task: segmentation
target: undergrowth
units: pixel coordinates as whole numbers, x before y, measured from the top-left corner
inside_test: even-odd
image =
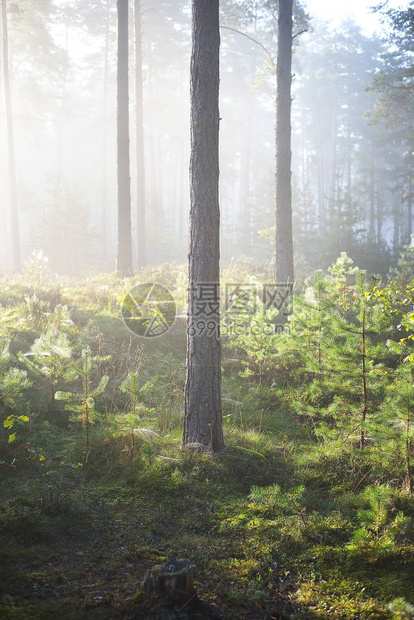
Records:
[[[320,274],[299,291],[288,329],[259,346],[248,334],[225,337],[223,361],[223,421],[226,449],[217,455],[181,449],[185,371],[185,320],[178,318],[168,333],[154,340],[141,340],[126,330],[119,313],[119,299],[140,280],[120,280],[111,275],[83,282],[30,280],[4,281],[0,291],[1,336],[0,385],[0,617],[5,618],[220,618],[414,618],[412,578],[414,567],[414,503],[411,493],[411,389],[410,330],[404,343],[397,326],[411,323],[396,282],[387,288],[366,282],[343,256],[327,277]],[[164,601],[140,589],[145,571],[171,557],[186,557],[193,563],[200,608],[166,609]],[[177,291],[178,314],[184,313],[185,291],[183,272],[166,268],[141,274],[141,281],[156,281]],[[267,316],[263,309],[254,326],[277,321],[277,312]],[[237,324],[247,326],[253,321],[251,312],[238,313]],[[234,269],[223,276],[231,282],[244,280]],[[393,289],[391,300],[383,291]]]

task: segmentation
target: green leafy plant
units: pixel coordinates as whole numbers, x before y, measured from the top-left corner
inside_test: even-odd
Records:
[[[24,406],[23,399],[23,391],[31,386],[26,371],[12,366],[13,360],[9,350],[9,341],[3,341],[0,341],[0,419],[2,423],[2,427],[6,429],[7,437],[7,443],[12,443],[16,438],[16,427],[21,426],[29,421],[29,417],[25,414],[12,412],[21,410]]]
[[[4,428],[11,430],[17,426],[21,426],[30,421],[28,415],[21,415],[17,416],[12,414],[10,415],[4,420],[3,425]],[[8,435],[8,443],[14,442],[16,438],[16,431]]]

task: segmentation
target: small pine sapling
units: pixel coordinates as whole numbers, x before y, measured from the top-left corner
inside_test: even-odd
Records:
[[[35,292],[31,295],[25,297],[25,305],[22,310],[22,314],[32,329],[36,331],[45,328],[48,322],[48,318],[51,314],[50,301],[39,299]]]
[[[278,337],[275,326],[278,311],[274,308],[266,308],[263,302],[255,296],[237,298],[237,303],[233,303],[230,307],[223,322],[222,332],[228,335],[228,345],[239,354],[244,369],[239,376],[255,378],[258,382],[260,398],[264,386],[273,380],[277,352],[276,345]],[[252,285],[259,287],[258,283],[253,282]]]
[[[127,377],[122,383],[120,388],[122,392],[128,395],[130,402],[131,413],[135,416],[139,407],[140,399],[149,391],[153,388],[153,384],[148,381],[142,384],[139,373],[130,372]]]
[[[352,539],[354,544],[381,548],[386,551],[391,551],[394,549],[397,537],[401,534],[410,520],[402,511],[396,512],[394,505],[394,490],[390,487],[386,485],[378,485],[376,486],[368,486],[361,495],[361,500],[366,507],[360,509],[357,513],[357,519],[359,526],[354,532]]]
[[[348,286],[347,290],[341,288],[340,302],[333,314],[333,346],[330,353],[331,378],[335,385],[335,397],[327,410],[342,427],[342,431],[349,436],[359,430],[359,447],[364,450],[367,440],[367,418],[374,401],[379,399],[382,388],[380,378],[383,366],[382,360],[385,356],[385,348],[379,337],[387,328],[379,307],[369,302],[369,295],[376,283],[375,277],[368,281],[365,271],[353,270],[356,281],[355,286]]]
[[[79,364],[72,362],[72,367],[82,381],[82,392],[69,392],[57,391],[55,394],[55,399],[65,401],[71,405],[71,409],[79,413],[79,417],[82,421],[86,436],[86,463],[90,453],[90,436],[89,438],[90,425],[97,414],[95,407],[95,398],[104,392],[109,379],[108,375],[102,375],[96,388],[92,388],[92,377],[93,371],[97,365],[103,361],[108,361],[110,356],[92,356],[90,347],[82,349],[81,360]]]
[[[70,363],[72,352],[71,344],[66,334],[60,331],[54,326],[49,326],[45,332],[33,344],[28,353],[19,355],[20,360],[35,377],[40,375],[44,377],[48,385],[49,396],[47,409],[53,408],[55,403],[55,393],[58,383],[63,380],[70,380],[76,378],[74,367]]]
[[[287,515],[298,515],[306,526],[306,521],[304,516],[306,509],[303,505],[305,489],[303,485],[290,489],[289,491],[283,492],[278,484],[275,484],[265,487],[252,486],[251,491],[248,497],[251,502],[272,512]]]
[[[384,424],[387,426],[392,425],[393,434],[396,434],[400,444],[396,453],[403,455],[405,474],[405,486],[411,495],[413,491],[413,477],[411,459],[413,443],[414,430],[413,426],[414,414],[414,368],[409,355],[407,355],[407,347],[403,344],[392,341],[387,341],[387,345],[390,351],[399,355],[401,361],[393,372],[393,380],[387,387],[387,395],[383,403],[382,408],[385,415]],[[394,418],[390,418],[390,413],[394,414]]]
[[[313,421],[316,438],[342,440],[359,431],[358,441],[361,448],[365,447],[367,417],[372,403],[380,400],[383,359],[386,350],[381,341],[381,332],[388,329],[389,325],[381,314],[381,308],[370,302],[368,294],[375,284],[376,280],[368,281],[365,273],[352,266],[352,261],[344,253],[329,270],[331,275],[325,276],[319,271],[307,280],[305,294],[295,299],[294,311],[289,324],[291,334],[281,334],[277,343],[277,363],[279,374],[287,374],[290,385],[290,393],[280,393],[301,419]]]

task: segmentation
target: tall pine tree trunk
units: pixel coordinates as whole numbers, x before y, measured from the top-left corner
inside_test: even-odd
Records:
[[[141,13],[141,0],[135,0],[134,7],[135,54],[135,79],[136,101],[136,210],[136,223],[137,229],[136,233],[137,249],[137,267],[140,268],[146,266],[146,233],[145,220],[146,216],[145,201],[145,170],[144,147],[143,114],[143,94],[142,61]]]
[[[16,176],[15,165],[14,138],[10,80],[8,35],[7,12],[6,0],[2,0],[3,51],[3,71],[6,113],[8,152],[9,178],[10,206],[10,226],[12,253],[12,265],[13,271],[17,272],[21,270],[20,236],[19,229],[19,223]]]
[[[220,227],[219,200],[219,55],[220,40],[219,29],[219,0],[192,0],[193,22],[191,73],[191,200],[190,223],[188,318],[187,343],[187,371],[185,391],[185,409],[183,445],[199,444],[213,451],[220,451],[224,446],[222,424],[221,399],[221,347],[219,329],[219,231]]]
[[[130,171],[129,138],[129,99],[128,76],[128,0],[117,0],[118,36],[117,88],[117,164],[118,198],[117,263],[117,270],[123,274],[128,275],[132,273],[132,253]]]
[[[277,69],[276,133],[276,208],[275,213],[276,235],[275,280],[279,283],[292,283],[294,279],[293,258],[292,207],[291,172],[291,110],[292,24],[292,0],[279,0],[278,32]]]

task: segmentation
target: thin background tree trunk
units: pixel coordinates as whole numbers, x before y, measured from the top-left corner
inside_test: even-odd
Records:
[[[338,100],[337,83],[335,80],[334,85],[334,95],[332,112],[331,129],[330,160],[330,167],[329,210],[328,219],[331,224],[335,219],[337,207],[337,159],[338,123],[338,107],[339,103]]]
[[[220,224],[219,201],[219,51],[220,44],[219,25],[219,0],[193,0],[193,29],[191,71],[191,167],[190,171],[191,189],[189,268],[189,297],[187,343],[187,371],[185,391],[185,409],[183,446],[193,443],[201,444],[213,451],[220,451],[224,446],[222,424],[221,397],[221,345],[219,335],[219,312],[217,303],[219,282],[219,240]],[[202,321],[206,328],[202,330]]]
[[[369,196],[370,201],[369,212],[369,225],[368,229],[370,238],[374,241],[375,240],[380,241],[380,239],[376,239],[375,223],[376,207],[376,179],[375,150],[373,142],[371,143],[370,160],[370,173]]]
[[[275,278],[277,283],[292,283],[294,279],[293,258],[291,169],[291,84],[292,78],[291,74],[292,60],[292,0],[279,0],[278,32],[277,71],[276,131],[276,209],[275,213],[276,235],[276,253]]]
[[[64,46],[65,54],[65,60],[63,65],[63,69],[60,73],[61,77],[59,115],[57,121],[57,132],[56,181],[56,190],[54,200],[56,209],[59,208],[59,199],[58,195],[63,179],[64,157],[64,148],[65,136],[64,132],[65,126],[65,108],[67,96],[67,89],[69,62],[69,25],[66,21],[65,26],[65,42]]]
[[[20,245],[19,222],[15,163],[14,140],[13,121],[10,80],[8,35],[7,12],[6,0],[2,0],[3,51],[3,69],[6,115],[8,147],[9,181],[10,203],[10,224],[12,251],[12,265],[13,271],[17,272],[21,270],[21,258]]]
[[[318,131],[317,152],[318,186],[318,227],[321,234],[325,234],[327,227],[327,220],[325,200],[325,183],[324,179],[325,175],[324,166],[324,156],[321,120],[320,115],[318,118]]]
[[[413,195],[412,180],[411,163],[412,157],[409,157],[407,163],[408,190],[407,193],[407,224],[406,243],[410,245],[411,244],[412,224],[412,211]]]
[[[109,9],[110,5],[109,0],[107,0],[106,5],[105,43],[104,54],[103,88],[102,99],[102,132],[101,177],[101,234],[102,246],[101,255],[104,267],[108,261],[110,241],[109,228],[109,208],[107,196],[108,191],[107,176],[108,154],[108,87],[109,65],[109,17],[110,13]]]
[[[143,89],[142,66],[142,47],[141,24],[141,0],[135,0],[134,7],[135,54],[135,79],[136,101],[136,205],[136,216],[137,266],[138,268],[146,266],[146,233],[145,220],[146,216],[145,201],[145,170],[144,147],[143,112]]]
[[[117,255],[117,270],[127,275],[132,273],[132,249],[131,226],[131,205],[130,172],[129,135],[129,107],[128,74],[128,0],[117,0],[118,34],[117,95],[117,167],[118,189],[118,224]]]
[[[250,257],[251,249],[251,209],[250,188],[251,166],[252,121],[252,114],[253,98],[251,89],[249,88],[248,96],[245,102],[245,131],[244,142],[241,156],[240,177],[240,195],[239,200],[241,207],[240,237],[241,248],[243,248],[243,254]]]

